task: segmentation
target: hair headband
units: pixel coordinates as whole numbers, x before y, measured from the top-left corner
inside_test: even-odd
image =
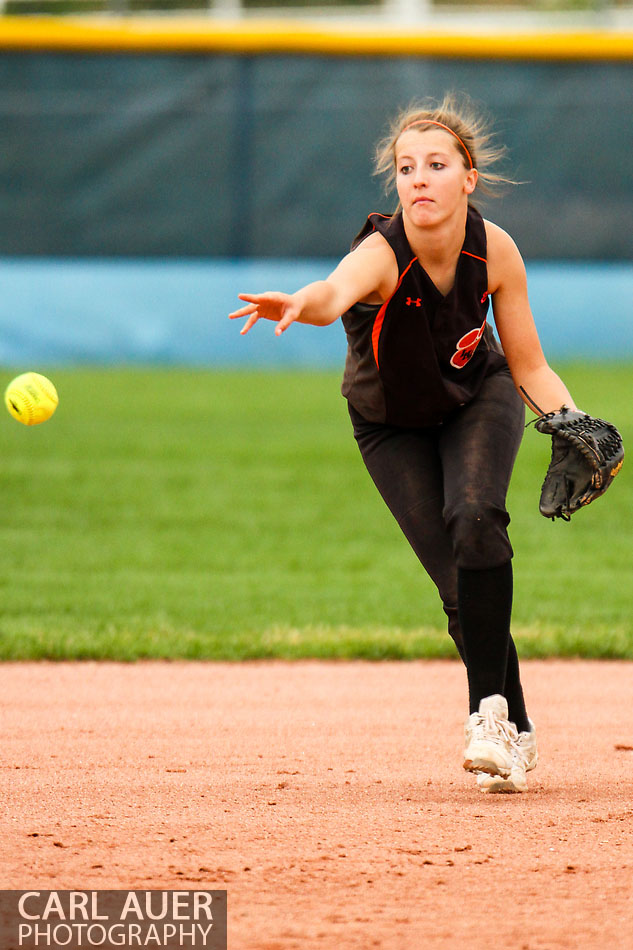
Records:
[[[402,134],[414,126],[421,124],[435,125],[447,131],[455,137],[463,149],[468,159],[471,171],[474,167],[471,155],[468,149],[458,134],[448,126],[438,121],[429,119],[420,119],[414,121],[405,127],[400,134]]]

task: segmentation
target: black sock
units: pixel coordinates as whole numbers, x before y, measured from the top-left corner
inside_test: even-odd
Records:
[[[465,652],[469,690],[470,713],[478,711],[481,699],[494,694],[504,694],[508,661],[513,587],[511,560],[499,567],[480,570],[458,568],[458,612]]]
[[[530,730],[520,678],[518,658],[515,643],[510,635],[504,694],[508,702],[510,722],[514,722],[519,732]]]

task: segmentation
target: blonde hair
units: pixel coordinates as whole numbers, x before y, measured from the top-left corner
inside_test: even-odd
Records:
[[[374,174],[385,176],[385,190],[388,194],[395,186],[396,178],[395,149],[400,135],[411,125],[424,131],[424,123],[443,126],[455,137],[455,147],[461,155],[466,168],[474,167],[478,172],[477,189],[491,196],[498,195],[506,185],[517,184],[510,179],[494,171],[493,167],[506,156],[507,148],[496,144],[488,121],[466,96],[449,92],[440,103],[430,99],[415,103],[400,112],[391,123],[387,135],[376,145]]]

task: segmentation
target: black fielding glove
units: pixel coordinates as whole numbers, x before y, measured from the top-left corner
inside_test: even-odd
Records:
[[[606,421],[592,417],[585,413],[563,407],[558,411],[542,415],[535,423],[538,432],[552,435],[552,455],[542,488],[539,509],[542,515],[553,520],[560,518],[569,522],[572,514],[580,508],[590,503],[605,492],[622,466],[624,455],[622,439],[616,427]]]

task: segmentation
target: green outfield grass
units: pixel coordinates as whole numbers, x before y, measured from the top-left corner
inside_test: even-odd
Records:
[[[0,420],[2,467],[0,658],[111,658],[129,660],[141,657],[237,659],[260,657],[385,657],[454,656],[437,595],[369,481],[353,440],[337,373],[259,373],[158,369],[48,371],[60,393],[60,407],[51,422],[28,429],[5,414]],[[545,521],[538,513],[538,495],[549,457],[549,440],[528,428],[510,489],[511,535],[515,550],[515,633],[522,656],[633,657],[631,544],[633,539],[633,484],[627,464],[607,495],[566,523]],[[628,445],[633,445],[632,366],[557,366],[583,408],[617,422]]]

